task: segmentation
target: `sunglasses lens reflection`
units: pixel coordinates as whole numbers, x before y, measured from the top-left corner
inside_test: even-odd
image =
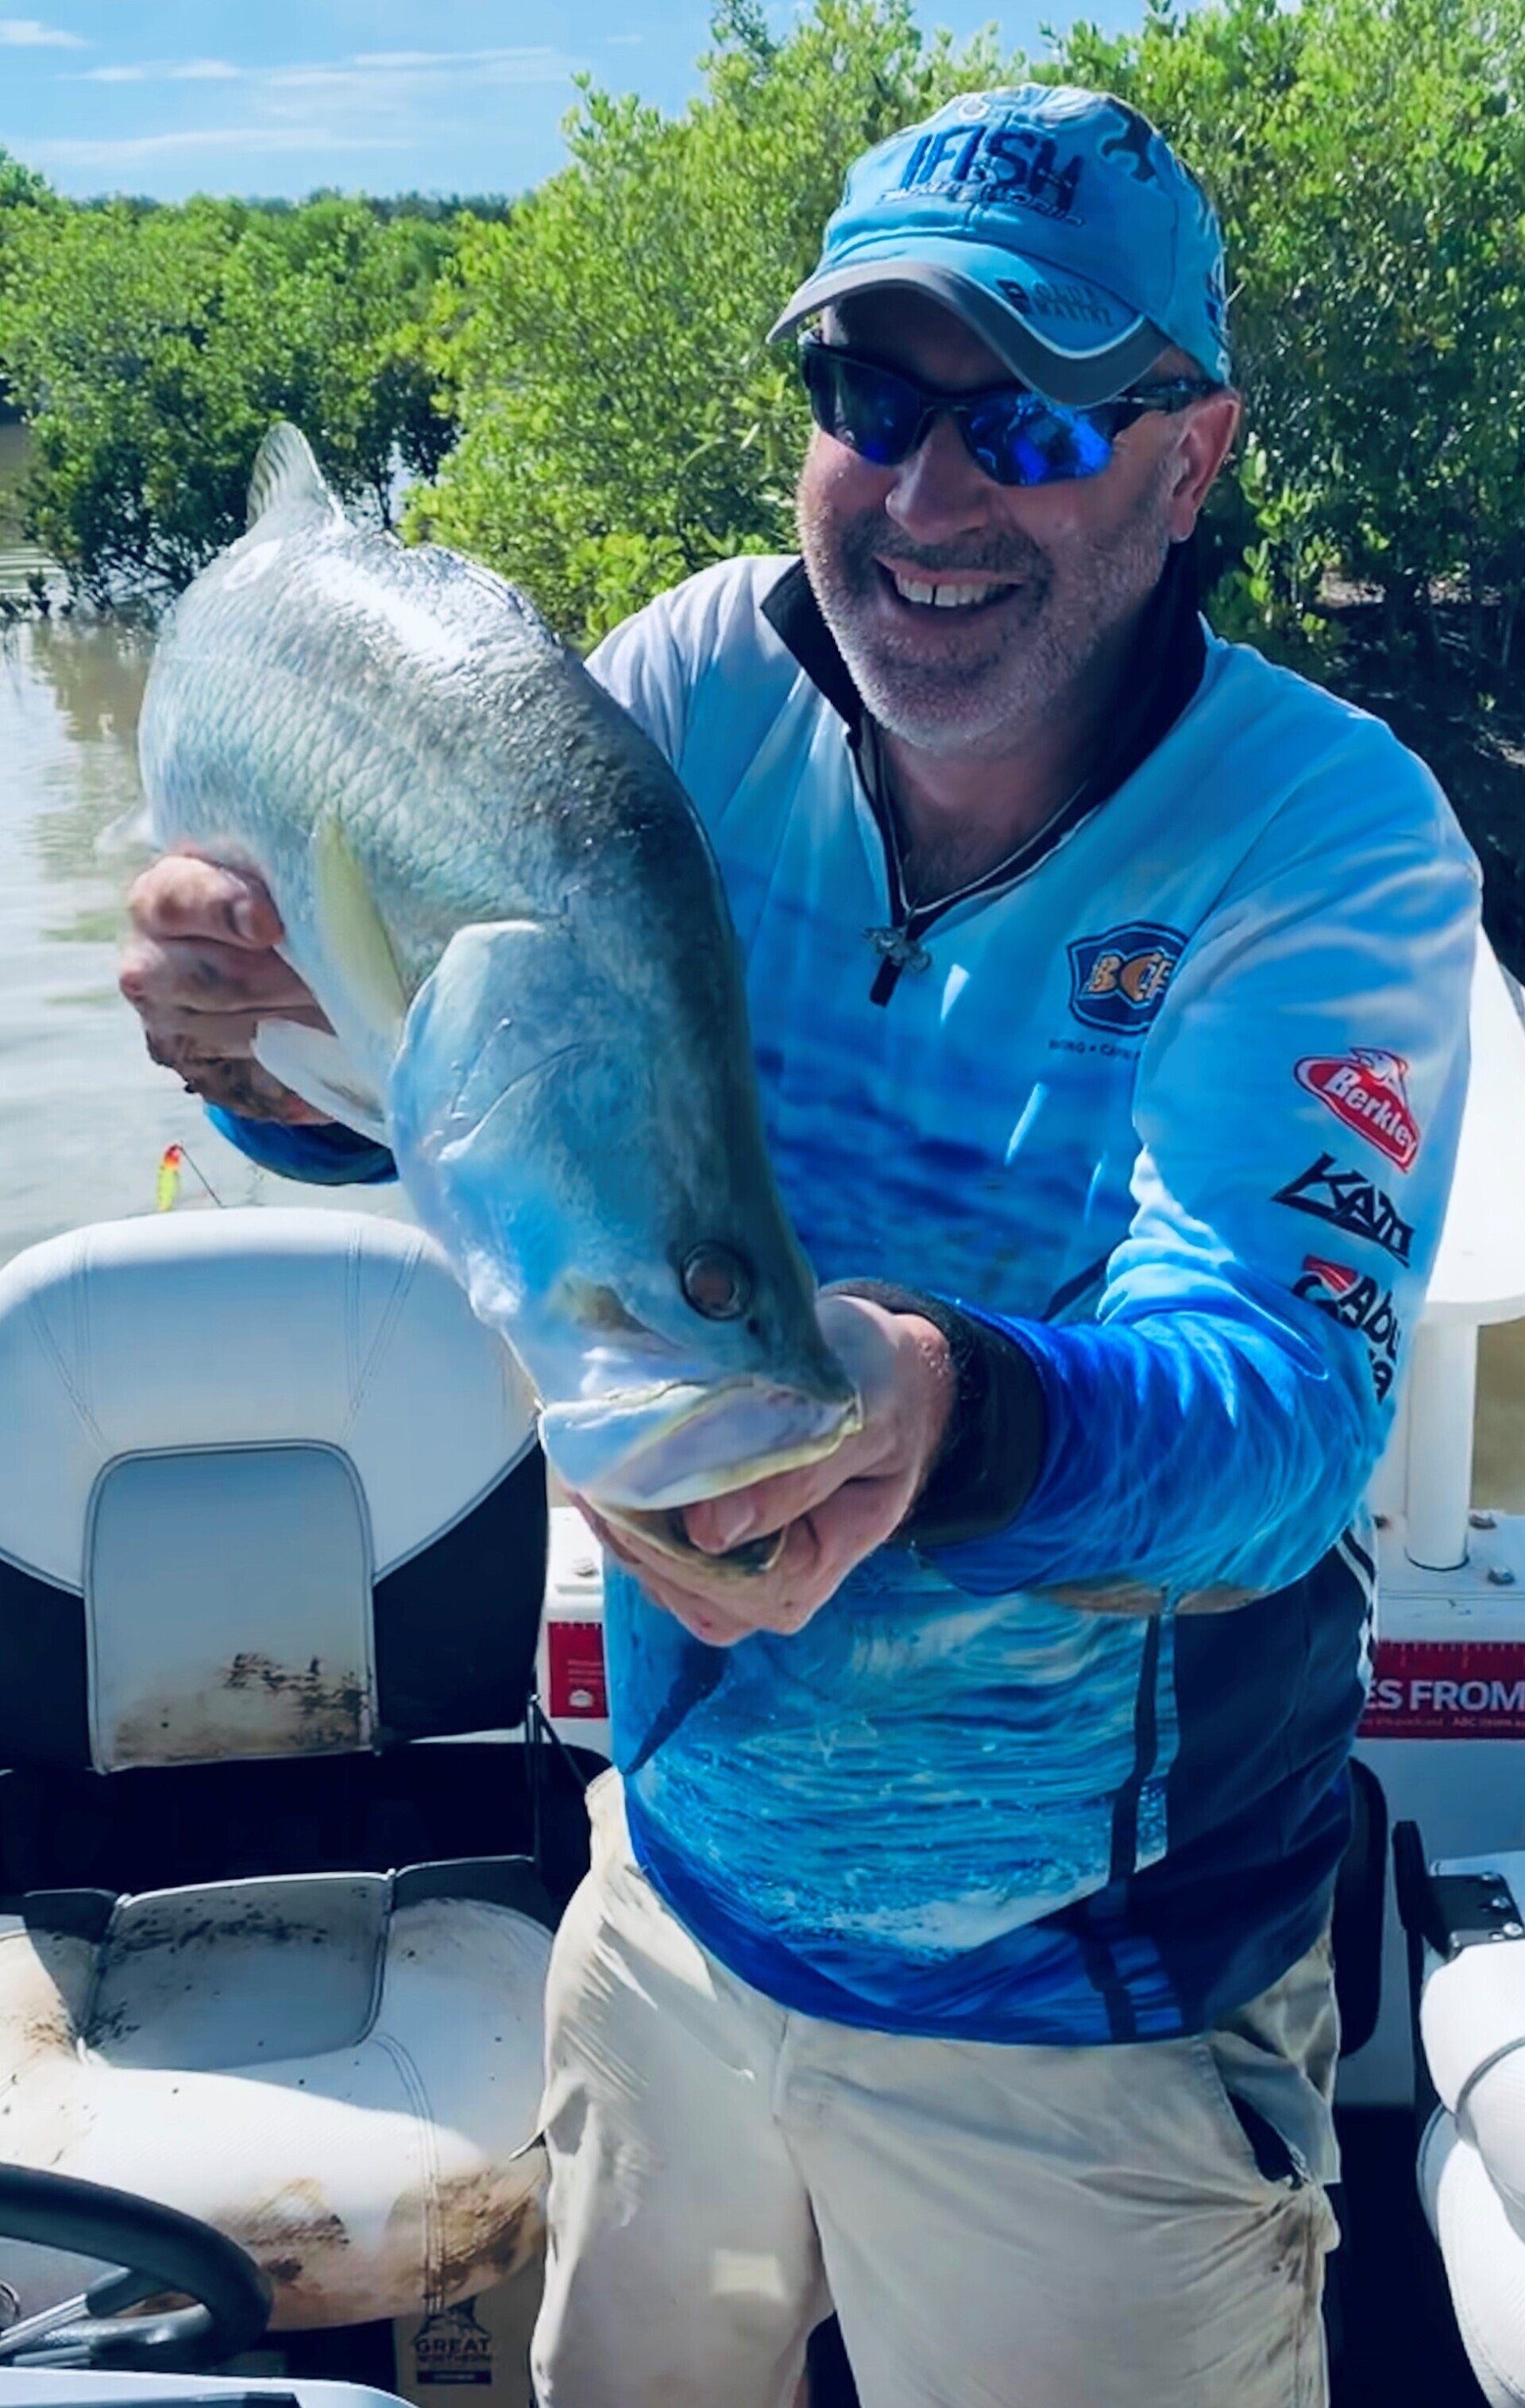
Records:
[[[1112,454],[1111,436],[1091,415],[1064,408],[1019,386],[976,396],[966,405],[948,401],[890,369],[817,342],[801,346],[800,366],[816,424],[873,466],[896,466],[917,446],[940,406],[948,409],[971,457],[986,476],[1005,486],[1030,486],[1093,477],[1107,466]]]

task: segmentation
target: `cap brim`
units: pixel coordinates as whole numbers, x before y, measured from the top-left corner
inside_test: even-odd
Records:
[[[1084,279],[999,247],[953,238],[923,238],[909,251],[898,244],[864,246],[852,260],[810,279],[796,293],[769,334],[771,341],[828,305],[863,292],[899,288],[924,293],[960,317],[1017,377],[1052,399],[1081,408],[1112,399],[1149,368],[1168,343],[1158,328],[1114,294]]]

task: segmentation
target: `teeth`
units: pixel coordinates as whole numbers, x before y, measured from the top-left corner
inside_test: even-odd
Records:
[[[967,608],[984,602],[1000,589],[1000,580],[995,580],[977,586],[930,583],[915,581],[892,570],[891,575],[897,591],[902,599],[915,604],[944,609]]]

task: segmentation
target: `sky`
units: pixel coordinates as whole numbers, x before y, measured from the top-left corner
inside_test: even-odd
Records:
[[[0,0],[0,144],[71,195],[124,192],[177,200],[193,192],[298,196],[321,185],[381,193],[514,194],[532,186],[563,162],[560,122],[575,97],[572,77],[585,70],[600,84],[676,110],[699,86],[694,63],[707,43],[711,0],[20,0],[41,9],[37,16],[2,13],[18,0]],[[1016,0],[1000,21],[1003,39],[1039,53],[1045,0]],[[953,0],[926,18],[964,36],[988,19],[978,0]],[[1074,12],[1128,22],[1107,7]],[[787,0],[770,12],[782,31]]]

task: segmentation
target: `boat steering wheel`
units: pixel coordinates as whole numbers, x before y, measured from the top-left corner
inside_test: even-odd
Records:
[[[198,2219],[135,2194],[59,2174],[0,2165],[0,2235],[105,2261],[108,2270],[80,2294],[0,2329],[0,2367],[134,2369],[161,2372],[206,2369],[250,2348],[265,2330],[271,2304],[270,2286],[261,2270],[238,2245]],[[162,2293],[182,2296],[194,2304],[135,2315],[128,2312]]]

